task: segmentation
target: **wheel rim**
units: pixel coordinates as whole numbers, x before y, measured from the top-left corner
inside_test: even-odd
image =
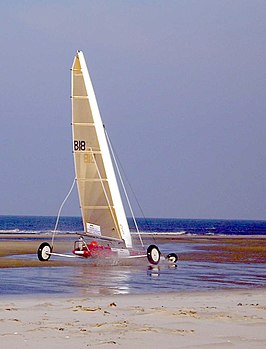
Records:
[[[43,258],[44,259],[48,259],[50,257],[50,253],[51,251],[49,246],[45,246],[42,250],[41,254]]]
[[[154,247],[151,251],[151,257],[154,262],[158,262],[160,257],[159,251],[155,248]]]

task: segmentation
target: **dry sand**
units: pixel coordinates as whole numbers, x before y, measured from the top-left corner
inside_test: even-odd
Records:
[[[1,348],[63,348],[159,348],[237,348],[245,349],[266,348],[266,289],[255,289],[240,291],[210,291],[203,293],[190,292],[184,293],[140,295],[122,295],[102,297],[82,298],[31,298],[18,299],[14,297],[10,298],[0,298],[0,338]]]

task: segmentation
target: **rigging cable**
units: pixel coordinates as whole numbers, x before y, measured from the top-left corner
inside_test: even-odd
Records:
[[[104,127],[106,135],[108,142],[108,144],[112,151],[113,157],[119,163],[119,167],[116,163],[116,167],[117,169],[121,168],[123,175],[127,182],[127,184],[134,198],[139,209],[147,227],[149,232],[152,232],[152,228],[148,220],[145,215],[137,197],[132,187],[128,177],[119,158],[115,152],[111,142],[110,138],[108,138],[108,135],[106,130],[105,127]],[[156,238],[154,234],[152,234],[152,238],[155,244],[157,242]],[[134,217],[133,215],[132,219]]]
[[[129,199],[124,183],[118,166],[115,155],[113,150],[112,145],[107,132],[106,128],[104,127],[105,132],[108,143],[112,156],[114,160],[115,165],[120,181],[121,184],[127,201],[135,226],[142,246],[144,249],[144,244],[139,230],[138,225],[136,221],[134,213],[130,202]]]
[[[70,189],[63,201],[59,209],[57,217],[55,226],[53,232],[51,246],[53,248],[54,239],[58,226],[60,216],[62,209],[64,205],[71,193],[74,187],[76,181],[76,177],[75,177],[72,184]]]
[[[148,220],[145,215],[138,199],[132,187],[128,177],[119,158],[116,153],[116,158],[119,165],[118,169],[119,168],[121,168],[123,175],[126,180],[128,186],[134,198],[142,216],[142,217],[144,220],[149,232],[152,232],[152,228]],[[156,239],[154,234],[152,234],[153,241],[156,243]],[[110,143],[112,142],[109,139]]]

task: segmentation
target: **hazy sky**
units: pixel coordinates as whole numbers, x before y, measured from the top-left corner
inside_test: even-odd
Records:
[[[70,69],[76,50],[83,50],[91,75],[102,116],[116,151],[145,214],[148,217],[209,218],[266,219],[266,116],[266,0],[205,0],[149,1],[29,0],[0,1],[0,46],[1,75],[0,90],[0,148],[0,215],[55,215],[74,178],[71,132]],[[64,208],[63,215],[79,215],[79,207],[75,190]]]

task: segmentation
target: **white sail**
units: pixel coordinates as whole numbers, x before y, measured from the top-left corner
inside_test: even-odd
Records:
[[[127,248],[132,247],[132,241],[126,217],[116,179],[104,129],[93,88],[84,57],[82,52],[78,51],[74,59],[72,70],[72,119],[73,149],[78,190],[84,229],[85,232],[105,237],[124,240]]]

